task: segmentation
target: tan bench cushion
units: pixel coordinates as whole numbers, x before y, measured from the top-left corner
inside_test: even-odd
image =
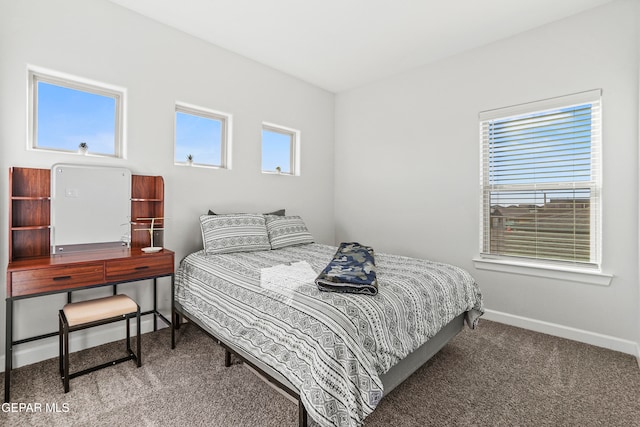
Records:
[[[66,318],[69,326],[76,326],[82,324],[127,314],[138,311],[137,304],[130,298],[126,295],[115,295],[107,297],[73,303],[66,304],[63,309]]]

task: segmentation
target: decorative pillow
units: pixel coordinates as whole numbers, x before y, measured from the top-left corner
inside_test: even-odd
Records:
[[[272,250],[289,246],[303,244],[314,243],[314,239],[300,216],[276,216],[266,215],[266,226]]]
[[[271,249],[265,223],[265,219],[263,215],[246,214],[235,214],[231,215],[204,215],[200,216],[203,245],[206,254],[212,254],[269,250]]]
[[[267,213],[263,214],[265,215],[270,215],[285,216],[285,209],[281,209],[273,212]],[[208,215],[220,215],[218,214],[217,214],[211,210],[208,210]]]

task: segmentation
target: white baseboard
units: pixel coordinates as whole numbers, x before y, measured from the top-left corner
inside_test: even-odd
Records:
[[[617,351],[635,356],[640,369],[640,343],[583,330],[492,310],[486,308],[483,318],[492,321],[581,342]],[[14,351],[13,369],[35,363],[58,356],[58,337],[53,337],[45,340],[24,344],[16,347]],[[123,326],[117,323],[101,328],[93,328],[89,330],[76,332],[70,336],[70,346],[72,351],[76,351],[123,339]],[[142,321],[141,330],[143,334],[153,330],[153,319],[149,317]],[[4,372],[5,360],[4,354],[0,359],[0,372]],[[160,321],[158,327],[166,327]],[[136,323],[132,322],[132,331]]]
[[[483,317],[488,320],[547,334],[580,342],[617,351],[635,356],[640,364],[640,344],[632,341],[588,331],[566,326],[524,317],[487,309],[485,309],[485,313]]]
[[[69,345],[72,353],[73,352],[115,341],[125,339],[124,322],[119,322],[109,325],[76,332],[71,334]],[[23,366],[35,363],[52,358],[58,357],[59,347],[58,336],[53,337],[19,345],[14,347],[13,356],[13,369]],[[143,334],[153,330],[153,318],[149,316],[141,321],[141,331]],[[4,372],[5,366],[5,356],[0,356],[0,372]],[[132,340],[135,340],[135,319],[131,322]],[[165,323],[159,322],[158,328],[166,327]]]

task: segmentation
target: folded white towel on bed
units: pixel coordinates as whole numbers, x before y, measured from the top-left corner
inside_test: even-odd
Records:
[[[260,272],[260,286],[267,289],[282,293],[291,293],[301,286],[308,284],[314,285],[314,281],[317,275],[309,263],[305,261],[301,261],[288,264],[279,264],[275,266],[261,269]]]

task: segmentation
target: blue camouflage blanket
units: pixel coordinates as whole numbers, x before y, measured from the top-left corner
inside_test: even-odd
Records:
[[[378,287],[375,269],[374,250],[370,247],[362,245],[356,242],[340,243],[340,245],[333,258],[315,280],[316,284],[321,291],[343,292],[363,294],[376,295],[378,291]]]

